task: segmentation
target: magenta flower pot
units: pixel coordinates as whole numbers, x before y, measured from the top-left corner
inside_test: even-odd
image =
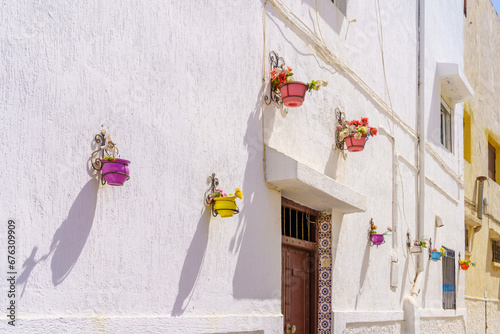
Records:
[[[363,150],[367,139],[367,135],[363,134],[361,138],[359,139],[354,138],[354,134],[350,134],[350,135],[346,137],[344,141],[345,141],[347,148],[349,152],[359,152]]]
[[[101,160],[103,164],[102,167],[102,175],[108,184],[114,186],[123,186],[124,182],[129,179],[129,167],[130,161],[123,159],[119,159],[117,158],[111,162],[106,160]]]
[[[370,238],[373,245],[382,245],[380,244],[384,243],[384,235],[382,234],[371,234]]]
[[[307,89],[307,85],[302,82],[296,81],[292,81],[279,86],[283,103],[287,107],[298,107],[302,105],[304,100]]]

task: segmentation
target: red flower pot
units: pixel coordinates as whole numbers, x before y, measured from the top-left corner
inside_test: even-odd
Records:
[[[470,266],[464,263],[461,264],[461,269],[465,271],[466,269],[467,271],[469,267]]]
[[[358,152],[363,150],[367,139],[367,135],[363,134],[361,138],[359,139],[354,138],[354,134],[351,134],[344,139],[346,145],[349,152]]]
[[[307,85],[302,82],[296,81],[292,81],[279,86],[283,103],[287,107],[297,107],[301,106],[304,100],[307,89]]]

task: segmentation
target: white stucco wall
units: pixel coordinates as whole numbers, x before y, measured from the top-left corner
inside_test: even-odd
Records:
[[[346,19],[335,9],[319,6],[317,23],[314,1],[290,1],[290,8],[307,7],[302,11],[295,12],[314,32],[321,32],[328,47],[378,95],[388,103],[392,102],[393,109],[410,128],[422,134],[422,145],[429,145],[422,160],[423,183],[418,184],[418,144],[412,133],[396,122],[344,74],[315,57],[311,51],[272,9],[266,23],[270,35],[266,35],[267,51],[276,50],[294,71],[295,80],[323,79],[331,82],[326,89],[307,96],[304,105],[298,109],[291,109],[285,118],[274,106],[266,107],[264,119],[266,144],[324,173],[367,197],[368,207],[365,213],[333,216],[333,290],[334,329],[346,331],[350,323],[368,327],[396,319],[391,312],[403,311],[404,298],[412,287],[418,270],[422,271],[423,279],[417,289],[418,318],[430,325],[437,316],[443,324],[457,327],[456,332],[465,332],[463,292],[464,282],[462,273],[457,273],[457,311],[453,314],[442,309],[442,264],[428,261],[427,249],[421,256],[409,255],[406,248],[406,231],[412,239],[432,238],[434,247],[446,246],[455,250],[457,264],[459,252],[463,255],[463,186],[458,178],[462,169],[463,149],[461,128],[462,104],[454,104],[454,144],[451,154],[439,142],[440,89],[436,72],[437,62],[456,63],[463,72],[462,9],[458,4],[421,4],[421,45],[418,44],[418,8],[416,3],[380,3],[381,32],[377,7],[352,1],[348,3]],[[379,136],[369,140],[363,153],[349,154],[347,160],[343,160],[338,152],[329,150],[334,141],[335,106],[345,112],[348,119],[370,118],[370,125],[380,127]],[[380,247],[370,247],[366,236],[371,217],[382,232],[386,226],[392,226],[399,233]],[[417,95],[417,63],[419,46],[421,50],[421,96]],[[391,288],[391,260],[397,260],[397,288]],[[435,227],[436,214],[443,218],[445,226],[439,229]],[[366,315],[374,316],[374,323],[361,325]],[[381,46],[382,38],[386,66],[384,79]],[[417,196],[419,186],[423,186],[421,199]],[[418,125],[420,113],[424,114],[422,125]],[[393,177],[397,185],[393,195]],[[377,312],[382,310],[389,312],[383,315]],[[397,208],[393,215],[393,202]],[[391,135],[395,138],[393,147]]]
[[[281,291],[279,209],[280,193],[269,190],[263,181],[261,125],[262,31],[262,1],[244,3],[176,1],[158,2],[88,1],[84,3],[56,1],[17,1],[2,4],[0,12],[1,88],[0,132],[2,165],[0,209],[4,228],[9,216],[18,222],[18,330],[23,333],[86,333],[106,331],[112,333],[217,333],[236,332],[277,333],[281,326]],[[93,138],[103,125],[118,146],[122,157],[130,160],[131,179],[122,187],[99,186],[89,164]],[[246,196],[239,204],[242,214],[227,219],[213,218],[204,203],[207,176],[217,173],[222,188],[230,193],[240,186]],[[5,261],[1,261],[1,277],[6,274]],[[11,330],[2,319],[0,331]],[[7,297],[2,293],[2,310]],[[0,232],[5,241],[6,227]],[[7,284],[2,278],[2,291]]]

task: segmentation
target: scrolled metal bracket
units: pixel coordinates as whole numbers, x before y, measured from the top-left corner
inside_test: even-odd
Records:
[[[115,143],[110,139],[109,135],[106,135],[106,132],[103,128],[100,133],[96,134],[94,137],[94,141],[101,146],[96,150],[92,152],[90,159],[91,164],[94,169],[98,171],[102,169],[103,164],[102,160],[106,157],[116,158],[116,156],[120,153]],[[101,176],[101,184],[104,185],[106,184],[106,180]]]
[[[216,190],[219,184],[219,180],[215,177],[216,175],[217,174],[213,173],[212,174],[208,179],[209,184],[210,182],[210,187],[207,192],[208,194],[205,199],[205,201],[207,205],[211,205],[211,211],[213,216],[215,217],[217,216],[217,212],[215,212],[214,207],[214,203],[213,199],[215,194],[217,190]]]
[[[265,101],[266,105],[270,105],[274,101],[278,106],[282,108],[283,106],[283,102],[279,90],[273,90],[273,86],[270,82],[270,91],[269,96],[265,95]],[[285,62],[283,58],[278,55],[275,51],[270,51],[269,56],[271,71],[276,68],[282,68],[285,66]]]
[[[336,145],[335,143],[336,148],[342,151],[345,150],[344,145],[344,139],[340,139],[340,133],[339,128],[343,123],[345,120],[345,114],[337,107],[335,110],[337,124],[336,125]]]

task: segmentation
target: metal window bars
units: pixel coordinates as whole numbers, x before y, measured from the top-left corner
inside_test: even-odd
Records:
[[[310,214],[291,208],[282,205],[281,223],[282,231],[282,236],[285,236],[305,241],[311,242],[315,242],[315,230],[314,221],[315,217],[311,217]]]
[[[455,251],[444,247],[446,251],[446,255],[442,258],[442,277],[443,281],[442,286],[443,296],[442,294],[443,304],[443,309],[456,309],[456,292],[455,255]]]

